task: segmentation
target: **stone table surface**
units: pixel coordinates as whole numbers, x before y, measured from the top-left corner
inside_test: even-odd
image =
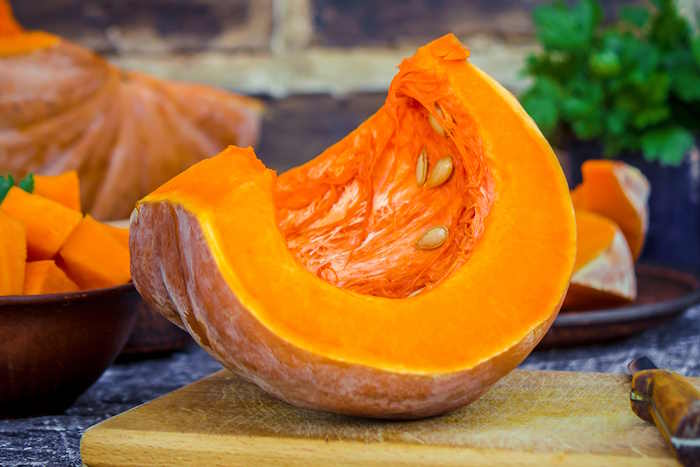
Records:
[[[76,403],[62,415],[12,420],[0,420],[0,466],[26,465],[81,465],[79,443],[82,433],[93,424],[176,389],[220,369],[220,365],[199,348],[193,346],[184,351],[154,359],[115,364],[108,369],[94,386],[78,399]],[[536,351],[522,364],[522,368],[535,369],[584,371],[623,372],[626,362],[640,354],[647,354],[660,366],[673,369],[687,375],[700,376],[700,307],[696,307],[670,322],[632,338],[603,345]]]

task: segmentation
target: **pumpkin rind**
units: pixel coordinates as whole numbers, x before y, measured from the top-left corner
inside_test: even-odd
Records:
[[[257,160],[251,149],[230,148],[218,156],[196,164],[142,200],[131,217],[130,242],[133,280],[140,293],[153,308],[189,331],[199,343],[226,366],[274,395],[298,405],[348,414],[392,418],[410,418],[438,414],[473,401],[494,382],[516,366],[537,344],[555,317],[568,285],[575,258],[575,227],[572,207],[564,175],[549,145],[513,97],[466,60],[468,54],[450,34],[420,49],[411,62],[428,76],[431,70],[445,75],[458,103],[472,118],[492,177],[493,203],[469,258],[425,292],[410,298],[391,298],[339,288],[306,269],[293,255],[278,224],[279,189],[291,178],[308,176],[304,169],[295,169],[278,178]],[[382,109],[338,144],[347,144],[382,118]],[[301,207],[315,193],[295,192],[288,202]],[[453,129],[447,115],[438,115],[448,137]],[[408,174],[415,185],[415,164]],[[512,269],[509,274],[500,274],[506,265]],[[331,150],[325,156],[337,163]],[[344,171],[342,163],[332,170]]]
[[[609,306],[616,306],[633,301],[637,296],[636,278],[633,258],[628,245],[621,231],[612,221],[593,213],[576,210],[578,247],[576,263],[570,286],[563,304],[564,310],[594,309]]]

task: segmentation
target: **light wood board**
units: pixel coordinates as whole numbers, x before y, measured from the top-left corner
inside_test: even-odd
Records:
[[[221,465],[594,465],[678,465],[655,427],[637,418],[629,408],[629,378],[624,375],[592,373],[540,372],[516,370],[503,379],[474,404],[446,415],[419,421],[392,422],[361,419],[299,409],[268,396],[256,387],[222,371],[167,395],[98,424],[85,433],[81,442],[82,461],[89,466],[168,465],[172,466]]]

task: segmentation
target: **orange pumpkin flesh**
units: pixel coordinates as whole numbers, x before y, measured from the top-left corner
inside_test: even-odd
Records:
[[[22,293],[25,273],[26,251],[26,236],[24,226],[18,221],[0,211],[0,295],[18,295]]]
[[[619,305],[636,299],[636,279],[633,258],[622,233],[615,223],[599,215],[577,209],[576,215],[578,246],[574,272],[564,303],[563,308],[569,310],[588,309]]]
[[[26,266],[26,271],[23,294],[30,295],[47,294],[73,292],[79,290],[78,286],[71,280],[67,276],[64,271],[59,268],[53,260],[41,260],[43,261],[29,262]]]
[[[80,196],[80,186],[77,172],[73,171],[69,171],[59,175],[51,176],[34,175],[34,188],[33,193],[53,200],[69,208],[77,211],[81,211]]]
[[[623,232],[635,260],[640,256],[648,226],[648,213],[647,202],[650,192],[649,182],[639,170],[621,162],[605,160],[588,160],[582,164],[583,183],[573,191],[572,198],[576,208],[594,212],[608,218],[617,224]]]
[[[438,414],[473,401],[528,354],[548,329],[562,302],[574,264],[576,235],[573,209],[561,168],[545,139],[512,96],[467,60],[468,52],[449,34],[421,48],[415,56],[403,62],[382,108],[348,136],[309,163],[278,177],[259,162],[251,149],[229,148],[218,156],[195,165],[140,201],[132,217],[130,243],[134,284],[151,306],[190,332],[201,345],[231,369],[278,397],[301,406],[372,417],[407,418]],[[437,187],[416,186],[416,160],[424,147],[433,168],[440,157],[452,156],[455,171]],[[446,242],[431,251],[416,248],[417,239],[436,224],[449,228]]]
[[[30,260],[50,259],[54,257],[73,230],[81,222],[82,216],[80,212],[70,209],[54,201],[38,195],[28,193],[17,187],[12,187],[0,205],[0,209],[23,224],[26,230],[27,244],[27,255]]]
[[[59,254],[59,263],[68,276],[83,289],[91,289],[115,286],[126,283],[130,280],[129,261],[129,250],[103,225],[87,215],[73,231],[61,248]]]

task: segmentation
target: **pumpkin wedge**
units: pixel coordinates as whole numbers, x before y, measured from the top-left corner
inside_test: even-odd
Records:
[[[635,300],[637,291],[633,257],[622,233],[616,224],[608,219],[594,213],[577,210],[576,215],[578,246],[573,276],[563,306],[566,310],[589,309],[620,305]]]
[[[438,414],[471,402],[522,361],[548,330],[563,300],[574,265],[576,242],[574,212],[563,173],[548,143],[511,94],[468,61],[468,52],[452,34],[426,45],[401,64],[383,106],[353,132],[308,163],[278,177],[258,160],[252,150],[231,147],[215,157],[198,163],[141,200],[132,214],[130,226],[131,268],[135,286],[152,307],[191,333],[198,343],[230,369],[274,395],[296,405],[347,414],[386,418],[413,418]]]
[[[26,251],[26,235],[24,227],[20,222],[0,211],[0,295],[18,295],[22,293],[25,273]]]
[[[650,185],[645,176],[636,168],[622,162],[606,160],[588,160],[582,164],[583,183],[574,189],[571,195],[576,208],[594,212],[610,219],[620,227],[628,243],[634,259],[638,258],[642,250],[646,233],[648,228],[648,210],[647,203],[650,193]]]

